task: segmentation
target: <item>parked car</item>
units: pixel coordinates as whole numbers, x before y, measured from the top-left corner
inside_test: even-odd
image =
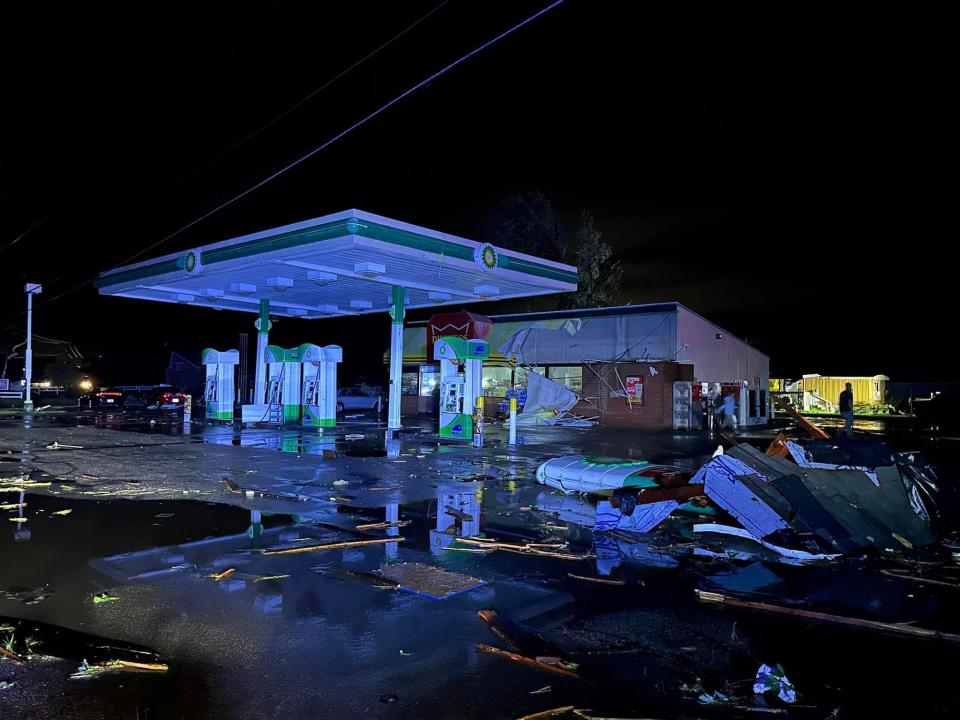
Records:
[[[96,410],[122,410],[124,399],[124,394],[122,391],[110,388],[106,388],[98,391],[94,391],[82,397],[81,398],[81,405]]]
[[[337,412],[341,413],[345,410],[365,410],[377,408],[378,396],[372,395],[358,387],[339,388],[337,399]]]
[[[178,389],[168,385],[161,386],[115,386],[105,388],[85,394],[80,398],[80,406],[103,411],[131,411],[152,409],[177,410],[185,405],[185,395]]]
[[[162,390],[156,394],[156,399],[155,403],[158,408],[163,409],[179,409],[185,407],[186,398],[185,394],[174,388],[168,388]]]

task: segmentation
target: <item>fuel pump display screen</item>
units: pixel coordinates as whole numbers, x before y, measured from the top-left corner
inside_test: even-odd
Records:
[[[459,401],[461,396],[461,384],[453,382],[444,384],[443,404],[441,409],[445,412],[460,413]]]

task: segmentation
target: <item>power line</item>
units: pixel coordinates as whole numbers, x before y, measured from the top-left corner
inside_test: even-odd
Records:
[[[211,160],[197,168],[189,174],[192,176],[210,167],[275,124],[323,91],[366,62],[407,34],[449,3],[448,0],[442,2],[389,39],[314,90],[304,97],[243,138],[236,142]],[[12,247],[50,217],[51,213],[33,224],[23,233],[5,246],[0,247],[0,254]],[[11,188],[6,188],[0,195],[0,199],[9,192]],[[47,282],[51,283],[67,275],[63,275]]]
[[[416,84],[321,144],[310,150],[248,188],[225,201],[173,232],[144,248],[120,263],[122,265],[165,243],[257,190],[283,174],[296,167],[408,97],[473,57],[562,4],[565,0],[555,0],[554,2],[507,29]],[[45,306],[93,282],[99,276],[95,276],[39,303],[34,303],[34,309]],[[7,320],[25,314],[25,310],[3,319]]]
[[[366,55],[330,79],[253,131],[227,148],[218,155],[194,171],[193,175],[210,167],[275,124],[358,67],[366,62],[414,29],[442,8],[448,4],[449,0],[445,0],[398,33]]]
[[[122,265],[163,244],[238,201],[289,171],[367,123],[407,97],[413,94],[469,59],[563,3],[565,0],[556,1],[479,46],[413,86],[321,144],[312,149],[238,194],[221,203],[202,215],[161,239],[144,248],[120,263]]]
[[[36,221],[26,230],[6,245],[0,248],[0,253],[1,253],[9,249],[15,245],[28,235],[35,229],[47,220],[51,216],[48,214]]]

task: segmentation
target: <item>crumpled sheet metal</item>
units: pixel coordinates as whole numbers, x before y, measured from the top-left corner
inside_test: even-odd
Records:
[[[931,544],[935,539],[927,521],[915,511],[898,468],[894,466],[873,469],[878,484],[862,470],[805,468],[783,458],[771,457],[748,445],[738,445],[724,455],[713,458],[693,477],[692,482],[703,482],[706,493],[711,500],[732,515],[757,539],[762,539],[774,532],[791,528],[800,532],[813,532],[836,548],[846,552],[865,547],[897,548],[903,547],[895,535],[905,538],[914,546]]]
[[[654,528],[680,506],[678,502],[670,500],[660,502],[637,505],[630,515],[626,515],[619,509],[613,507],[609,501],[601,501],[597,502],[596,518],[594,529],[599,532],[618,530],[634,533],[646,533]]]
[[[715,456],[692,477],[691,483],[703,483],[705,492],[711,500],[732,515],[755,537],[759,539],[777,531],[789,528],[789,523],[767,504],[763,498],[757,496],[740,478],[753,475],[762,482],[769,482],[768,478],[740,460],[728,454]]]
[[[838,470],[851,470],[864,472],[871,481],[876,487],[880,486],[879,480],[876,471],[868,467],[849,465],[837,465],[826,463],[816,462],[810,459],[808,451],[801,445],[793,441],[787,440],[786,445],[793,459],[800,467],[817,469]]]

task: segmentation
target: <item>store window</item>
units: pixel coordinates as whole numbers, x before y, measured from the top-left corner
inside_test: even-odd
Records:
[[[526,387],[528,383],[527,372],[526,368],[517,366],[515,370],[515,382],[519,385]],[[542,366],[531,366],[530,370],[542,376],[546,376],[546,369]]]
[[[418,371],[403,371],[401,378],[401,395],[416,396],[418,393]]]
[[[512,369],[508,366],[502,366],[484,365],[482,387],[484,396],[505,397],[508,390],[512,389]]]
[[[424,365],[419,367],[419,396],[426,397],[432,396],[437,389],[439,384],[439,367],[430,365]]]
[[[582,366],[578,365],[576,366],[553,366],[549,368],[548,375],[548,379],[553,381],[566,387],[580,396],[583,389]]]

